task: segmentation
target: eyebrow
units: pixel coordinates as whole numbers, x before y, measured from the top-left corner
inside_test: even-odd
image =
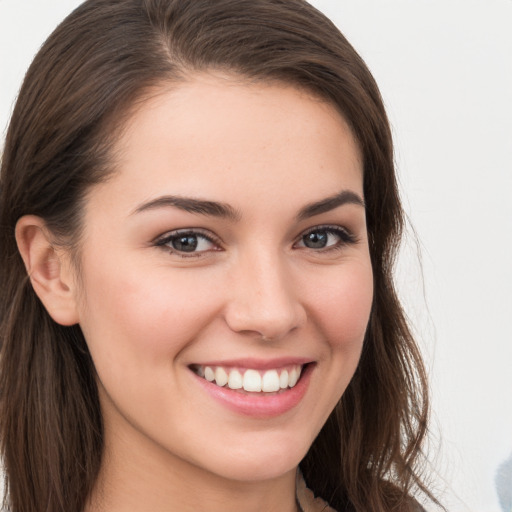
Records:
[[[225,218],[234,221],[239,221],[241,217],[241,213],[229,205],[221,202],[210,201],[187,197],[166,195],[145,203],[136,208],[134,213],[139,213],[150,210],[166,207],[174,207],[190,213]]]
[[[133,213],[140,213],[145,211],[168,207],[174,207],[191,213],[228,219],[235,222],[241,220],[241,213],[230,205],[225,203],[180,196],[166,195],[144,203],[136,208]],[[346,190],[327,198],[309,204],[303,207],[295,217],[300,221],[335,209],[346,204],[353,204],[365,207],[363,199],[357,193]]]
[[[300,221],[320,214],[328,212],[346,204],[354,204],[364,208],[365,206],[363,199],[359,195],[352,191],[348,190],[343,190],[342,192],[322,200],[308,204],[300,210],[296,219]]]

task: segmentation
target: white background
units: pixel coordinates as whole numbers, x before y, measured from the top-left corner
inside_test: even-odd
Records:
[[[393,127],[397,153],[396,157],[405,206],[420,243],[421,263],[417,255],[415,237],[409,236],[399,267],[400,290],[426,356],[433,388],[433,435],[430,459],[435,470],[435,488],[450,511],[501,512],[494,483],[496,469],[512,450],[512,0],[314,0],[314,4],[331,17],[365,59],[381,88]],[[73,0],[0,0],[0,131],[3,139],[11,108],[23,75],[38,47],[57,23],[80,2]]]

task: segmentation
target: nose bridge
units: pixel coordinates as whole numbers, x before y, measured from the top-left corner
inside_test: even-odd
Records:
[[[275,339],[280,338],[301,325],[305,318],[305,313],[284,256],[278,249],[260,247],[239,256],[231,283],[232,289],[226,315],[227,324],[236,332],[252,332],[269,339]]]

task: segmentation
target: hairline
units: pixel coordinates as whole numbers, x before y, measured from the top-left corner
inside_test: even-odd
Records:
[[[363,174],[364,174],[364,157],[360,142],[349,120],[336,101],[313,87],[298,83],[292,79],[268,75],[250,75],[226,66],[206,66],[202,68],[195,68],[191,66],[181,64],[174,69],[174,74],[169,73],[154,80],[150,83],[143,84],[111,111],[107,113],[100,123],[96,139],[104,139],[108,161],[101,171],[102,179],[98,182],[87,187],[84,191],[77,206],[79,213],[79,224],[75,233],[70,234],[68,241],[56,244],[69,248],[71,260],[78,277],[83,278],[81,262],[81,254],[84,226],[84,215],[89,194],[99,185],[106,182],[120,170],[118,165],[120,148],[119,143],[129,128],[130,123],[140,110],[151,102],[168,93],[172,93],[178,88],[192,83],[201,77],[212,77],[216,79],[224,79],[234,85],[251,87],[252,86],[285,87],[294,89],[303,94],[309,99],[317,101],[321,104],[333,107],[347,127],[354,141]]]

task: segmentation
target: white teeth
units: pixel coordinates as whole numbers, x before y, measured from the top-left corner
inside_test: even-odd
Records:
[[[215,373],[212,368],[208,367],[205,367],[204,372],[205,379],[211,382],[213,382],[215,379]]]
[[[288,383],[290,387],[294,387],[296,385],[298,378],[298,373],[296,369],[294,367],[289,373],[288,379]]]
[[[262,384],[262,379],[258,371],[254,370],[246,370],[244,374],[243,381],[243,387],[245,391],[252,392],[259,392],[263,389],[261,388]]]
[[[265,392],[277,392],[280,388],[280,379],[277,370],[272,370],[264,373],[262,379],[261,389]]]
[[[241,389],[243,386],[243,378],[241,374],[238,370],[233,370],[229,372],[228,387],[231,389]]]
[[[226,386],[234,390],[242,389],[248,392],[265,392],[270,393],[294,387],[300,377],[302,369],[300,365],[281,370],[273,369],[265,371],[260,371],[253,369],[247,369],[243,373],[237,369],[230,369],[222,367],[198,366],[195,371],[199,376],[204,377],[207,381],[212,382],[221,387]]]
[[[226,371],[221,367],[217,367],[216,371],[215,372],[215,380],[217,385],[222,387],[226,385],[228,381],[228,375]]]
[[[285,389],[288,387],[289,383],[289,379],[288,372],[287,370],[283,370],[281,373],[279,380],[280,386],[281,389]]]

